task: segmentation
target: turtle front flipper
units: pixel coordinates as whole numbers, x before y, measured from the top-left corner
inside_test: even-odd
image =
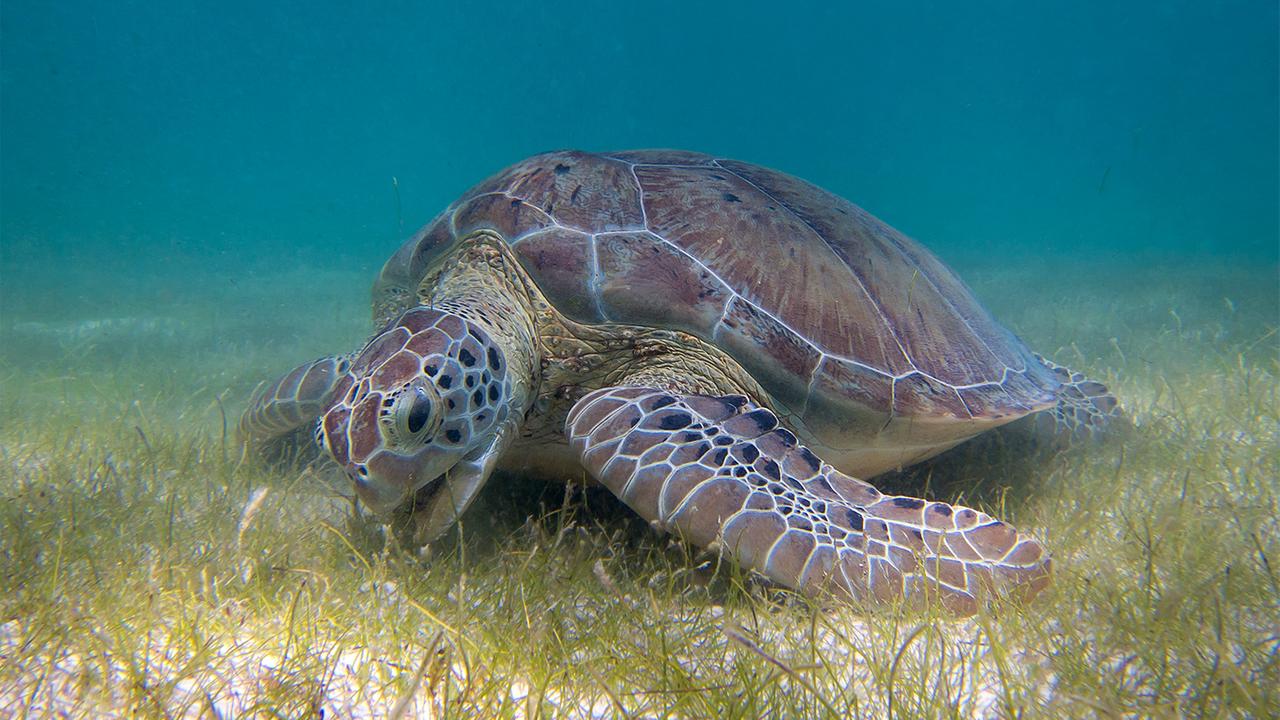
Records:
[[[971,509],[906,497],[888,496],[824,463],[780,424],[773,412],[737,395],[714,397],[632,386],[605,388],[588,394],[575,404],[566,421],[569,440],[588,470],[642,517],[698,546],[714,548],[779,583],[809,595],[829,593],[872,603],[904,597],[912,603],[936,596],[948,610],[961,615],[975,613],[980,598],[988,591],[1015,591],[1028,598],[1048,585],[1051,561],[1040,544],[990,516]]]
[[[270,459],[294,453],[301,447],[310,443],[316,422],[323,411],[340,379],[348,372],[350,362],[347,356],[329,356],[297,367],[274,382],[261,384],[255,391],[239,423],[239,434],[243,442],[260,455]]]
[[[1104,384],[1090,380],[1081,374],[1054,363],[1035,353],[1035,358],[1048,368],[1062,384],[1058,394],[1058,403],[1048,411],[1054,420],[1054,431],[1072,438],[1087,437],[1103,432],[1122,415],[1118,401]]]

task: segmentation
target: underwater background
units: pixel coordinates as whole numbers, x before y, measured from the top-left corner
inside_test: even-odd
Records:
[[[1001,265],[1029,256],[1089,256],[1180,263],[1227,259],[1265,268],[1277,259],[1277,6],[1274,2],[690,3],[310,3],[52,3],[9,0],[3,7],[2,235],[4,272],[55,271],[41,286],[75,291],[68,276],[109,270],[119,281],[216,267],[253,268],[263,264],[359,264],[373,271],[399,242],[472,184],[526,155],[551,149],[687,148],[777,167],[846,196],[951,260]],[[29,289],[27,282],[5,282],[6,300]]]
[[[877,716],[896,704],[919,716],[1031,715],[1277,716],[1280,561],[1280,382],[1280,9],[1275,2],[731,2],[0,2],[0,663],[0,667],[0,714],[183,715],[373,715],[437,670],[455,692],[422,700],[420,717],[560,714],[710,717],[732,703],[740,716]],[[561,147],[601,151],[651,147],[685,148],[778,168],[842,195],[932,249],[1029,346],[1109,384],[1136,424],[1136,434],[1081,451],[1031,451],[1006,434],[972,442],[917,469],[882,479],[887,487],[990,509],[1047,539],[1058,575],[1043,604],[935,635],[896,615],[847,622],[778,605],[737,575],[694,587],[678,579],[693,560],[618,518],[590,520],[591,503],[567,492],[489,490],[498,549],[412,565],[343,523],[344,506],[311,473],[259,467],[241,457],[233,425],[254,386],[318,355],[355,350],[369,335],[368,289],[386,257],[466,189],[524,156]],[[823,665],[822,678],[776,670]],[[640,681],[660,691],[629,695]]]

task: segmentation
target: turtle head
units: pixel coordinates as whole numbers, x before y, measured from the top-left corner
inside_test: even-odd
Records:
[[[419,306],[404,313],[371,340],[351,361],[349,372],[336,386],[332,403],[321,419],[316,433],[323,448],[350,475],[359,498],[376,513],[386,514],[410,498],[419,499],[445,485],[449,474],[461,461],[489,446],[506,415],[511,386],[503,353],[480,326],[457,315]],[[476,485],[482,478],[467,480]]]

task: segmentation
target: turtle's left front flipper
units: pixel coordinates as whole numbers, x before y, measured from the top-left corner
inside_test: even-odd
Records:
[[[1001,522],[975,510],[912,498],[887,496],[821,461],[778,422],[774,413],[740,396],[712,397],[645,387],[609,387],[590,393],[575,404],[567,419],[567,436],[587,469],[634,510],[658,527],[699,546],[712,547],[781,584],[811,595],[829,593],[875,602],[904,596],[913,602],[932,596],[956,614],[972,614],[983,592],[1016,590],[1028,598],[1049,584],[1050,561],[1040,544]]]
[[[238,426],[240,438],[256,452],[270,459],[289,454],[311,444],[315,424],[339,381],[349,371],[350,359],[344,356],[330,356],[299,366],[273,382],[260,385],[253,394]]]

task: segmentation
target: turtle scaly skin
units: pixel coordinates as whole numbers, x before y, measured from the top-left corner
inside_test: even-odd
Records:
[[[410,507],[418,541],[430,541],[460,518],[496,466],[563,477],[582,467],[654,526],[721,553],[789,588],[868,601],[937,599],[957,614],[972,613],[989,590],[1032,596],[1050,582],[1050,559],[1039,542],[976,510],[914,498],[886,496],[859,479],[930,456],[986,429],[1047,409],[1066,426],[1101,428],[1118,410],[1105,388],[1043,361],[992,320],[950,271],[919,246],[840,198],[775,171],[690,153],[638,151],[607,156],[568,152],[534,157],[477,186],[411,240],[388,263],[374,288],[374,313],[382,329],[351,359],[326,359],[304,366],[257,394],[241,423],[242,433],[262,446],[312,424],[326,453],[346,471],[360,500],[385,517]]]

